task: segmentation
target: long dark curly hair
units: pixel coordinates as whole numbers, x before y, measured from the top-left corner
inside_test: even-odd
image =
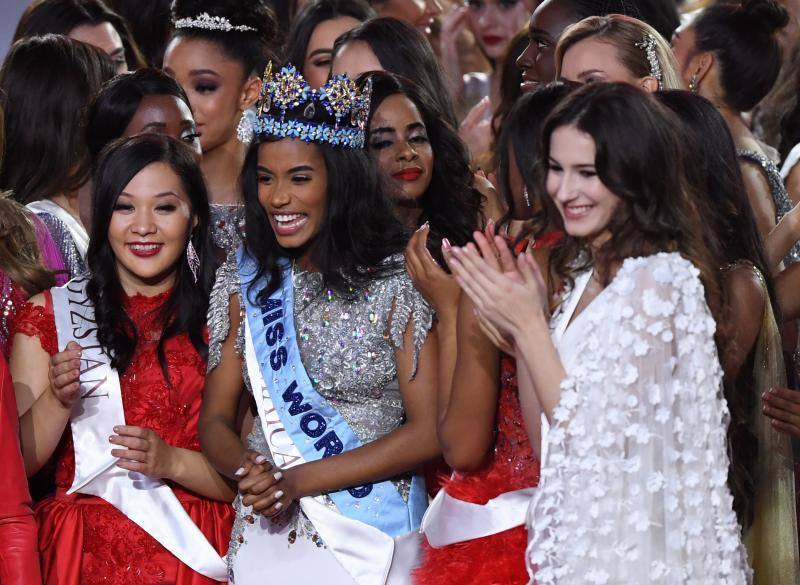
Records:
[[[196,283],[184,255],[178,260],[174,287],[159,311],[158,320],[163,326],[157,349],[158,360],[165,379],[169,382],[164,346],[167,340],[184,333],[204,360],[207,356],[207,345],[204,335],[209,294],[213,280],[213,246],[210,239],[208,198],[206,188],[196,155],[187,145],[170,137],[153,134],[144,134],[112,142],[101,154],[94,173],[92,233],[87,255],[90,272],[87,294],[95,308],[99,342],[110,357],[112,366],[123,373],[130,364],[139,340],[139,334],[134,323],[124,310],[124,292],[118,276],[117,261],[107,235],[117,199],[128,183],[145,167],[154,163],[165,163],[179,177],[190,202],[192,215],[198,220],[191,237],[191,241],[201,261]]]
[[[603,185],[621,199],[621,203],[608,225],[611,236],[593,255],[588,253],[589,242],[585,239],[567,236],[553,248],[551,257],[552,283],[571,282],[575,273],[588,267],[592,261],[601,282],[608,285],[614,265],[629,257],[647,256],[660,252],[678,252],[700,270],[708,305],[718,323],[721,316],[720,262],[718,252],[707,247],[695,202],[697,196],[685,177],[684,163],[677,129],[682,123],[651,96],[630,85],[617,83],[587,84],[565,98],[546,121],[542,134],[537,172],[540,193],[545,193],[550,154],[550,139],[556,129],[572,125],[593,139],[596,148],[595,165],[598,176]],[[550,197],[544,197],[542,211],[534,216],[536,238],[552,227],[564,230],[562,216]]]
[[[429,247],[432,254],[441,265],[445,266],[441,251],[442,238],[448,238],[453,245],[462,246],[471,241],[473,232],[482,227],[484,197],[472,186],[473,176],[469,164],[469,154],[457,132],[446,120],[433,101],[411,81],[398,75],[386,72],[373,72],[364,75],[358,82],[363,82],[367,76],[372,79],[373,89],[367,128],[371,126],[373,116],[384,100],[393,95],[403,95],[413,103],[420,113],[433,151],[433,170],[430,185],[418,200],[422,211],[419,220],[420,225],[427,221],[430,225]]]
[[[322,275],[326,286],[344,295],[348,295],[375,279],[403,271],[402,258],[398,256],[403,250],[408,235],[394,215],[390,201],[384,194],[377,169],[363,150],[313,143],[324,159],[327,178],[327,193],[325,213],[320,230],[310,244],[310,261]],[[268,137],[252,145],[245,159],[241,180],[245,203],[245,219],[247,227],[246,249],[259,262],[259,269],[248,290],[260,296],[272,294],[280,284],[279,259],[298,257],[300,250],[282,248],[276,238],[267,215],[258,198],[258,158],[260,146],[265,143],[293,139]],[[269,285],[263,290],[255,290],[256,281],[265,276]]]

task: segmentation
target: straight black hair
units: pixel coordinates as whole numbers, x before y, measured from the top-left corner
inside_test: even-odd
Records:
[[[109,22],[120,37],[125,51],[125,58],[128,69],[132,71],[145,66],[145,61],[123,18],[111,9],[101,0],[34,0],[19,19],[13,40],[48,34],[60,34],[67,35],[76,27],[87,25],[92,26]]]
[[[6,144],[10,145],[0,168],[0,190],[12,190],[14,199],[24,204],[78,189],[88,178],[91,166],[85,139],[85,117],[90,101],[103,83],[114,76],[115,68],[108,56],[94,47],[61,35],[47,35],[22,39],[13,44],[0,70],[0,103],[6,115]]]
[[[90,276],[87,293],[95,308],[99,342],[110,357],[112,366],[123,373],[130,364],[139,340],[139,335],[131,318],[124,312],[124,292],[118,276],[117,260],[107,236],[116,202],[128,183],[149,164],[164,163],[179,177],[190,202],[192,215],[198,220],[190,239],[201,261],[196,283],[183,253],[178,262],[174,287],[160,310],[158,318],[164,327],[158,342],[157,356],[164,378],[169,382],[164,346],[168,339],[185,333],[203,359],[207,358],[207,344],[204,337],[209,294],[214,277],[213,252],[209,229],[209,212],[207,191],[196,153],[183,143],[173,138],[155,134],[143,134],[112,142],[103,152],[95,170],[92,197],[92,235],[87,254]]]
[[[351,42],[365,42],[374,53],[384,70],[415,81],[420,88],[436,103],[438,109],[449,123],[454,127],[458,126],[452,99],[440,64],[428,41],[423,34],[411,25],[391,17],[382,17],[369,20],[340,36],[334,44],[334,58],[344,45]]]
[[[377,14],[366,0],[311,0],[303,6],[294,19],[291,27],[286,45],[285,56],[285,62],[294,64],[300,71],[305,61],[308,45],[311,37],[318,24],[343,17],[351,17],[363,23]]]
[[[150,95],[164,95],[176,97],[185,103],[191,112],[191,107],[186,93],[174,79],[157,69],[145,68],[132,73],[120,75],[105,84],[95,98],[89,110],[86,133],[88,148],[93,161],[99,156],[101,150],[111,141],[121,136],[135,114],[143,98]]]

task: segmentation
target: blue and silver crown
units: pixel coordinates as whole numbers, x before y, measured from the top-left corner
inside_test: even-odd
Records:
[[[291,65],[284,66],[277,75],[273,75],[271,61],[264,74],[254,130],[256,136],[268,136],[297,138],[307,142],[319,142],[344,147],[358,149],[364,147],[366,126],[372,90],[371,79],[361,88],[345,74],[333,77],[318,90],[312,89],[300,73]]]

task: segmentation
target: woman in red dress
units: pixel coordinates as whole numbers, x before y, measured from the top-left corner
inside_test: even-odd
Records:
[[[461,294],[458,310],[457,355],[452,386],[441,392],[439,403],[439,439],[445,459],[455,472],[443,482],[442,492],[432,504],[422,526],[425,537],[421,564],[414,574],[415,585],[454,585],[464,583],[476,585],[525,585],[529,579],[525,564],[526,539],[525,516],[531,494],[539,479],[539,445],[530,444],[528,430],[538,432],[538,421],[523,420],[520,400],[529,398],[518,395],[516,362],[504,340],[479,319],[469,298]],[[522,97],[507,116],[498,142],[500,159],[500,186],[509,207],[505,223],[522,230],[537,206],[528,193],[529,185],[535,184],[531,175],[540,128],[547,115],[571,89],[563,84],[550,84]],[[558,241],[560,234],[552,231],[546,238],[530,243],[532,250],[545,250]],[[517,246],[518,252],[529,246],[528,239],[522,239]],[[490,225],[486,231],[491,242],[496,228]],[[525,406],[528,412],[536,409]]]
[[[20,312],[10,360],[21,414],[22,450],[28,474],[34,473],[51,458],[56,458],[56,494],[35,509],[46,585],[132,584],[208,585],[225,577],[225,565],[219,555],[225,552],[231,528],[233,492],[200,454],[197,426],[206,365],[205,311],[213,271],[209,263],[207,196],[195,154],[179,141],[163,136],[143,134],[115,145],[98,163],[93,196],[93,237],[88,254],[93,270],[91,276],[33,297]],[[124,425],[94,413],[88,406],[92,392],[101,393],[83,375],[97,366],[90,343],[66,343],[63,323],[65,291],[76,291],[93,312],[95,348],[101,347],[110,368],[118,373]],[[116,487],[117,494],[88,495],[75,479],[77,454],[78,469],[93,457],[109,457],[110,465],[97,477]],[[128,502],[155,486],[174,505],[170,513],[154,505],[147,509],[122,511]],[[88,446],[80,418],[91,418],[90,428],[102,428],[99,447]],[[173,538],[151,536],[153,528],[142,529],[143,523],[177,525]],[[208,547],[185,551],[180,548],[188,527]],[[186,558],[197,568],[197,556],[208,562],[199,573],[186,564]]]
[[[40,566],[36,540],[36,528],[30,504],[30,497],[21,459],[18,438],[18,421],[12,383],[5,358],[0,354],[0,459],[3,463],[3,472],[0,476],[0,542],[4,543],[0,556],[0,582],[4,585],[36,585],[41,583]]]

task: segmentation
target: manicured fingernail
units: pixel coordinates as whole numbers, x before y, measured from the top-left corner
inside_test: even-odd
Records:
[[[255,462],[259,464],[265,463],[267,460],[266,456],[260,455],[257,458],[256,456]]]
[[[234,475],[238,477],[239,476],[243,475],[245,472],[245,471],[244,467],[239,467],[234,473]]]
[[[442,242],[442,246],[443,250],[448,250],[452,248],[451,244],[448,238],[443,238]]]
[[[115,433],[118,433],[120,427],[116,426],[113,429]]]
[[[279,471],[280,472],[276,472],[273,477],[276,481],[280,481],[281,480],[283,476],[281,472]]]
[[[284,496],[284,492],[280,490],[276,492],[275,491],[274,498],[277,500]]]
[[[419,227],[417,231],[422,231],[428,228],[429,227],[429,223],[430,222],[426,221]]]
[[[275,507],[276,510],[278,510],[282,509],[283,505],[281,502],[277,502],[274,507]]]

